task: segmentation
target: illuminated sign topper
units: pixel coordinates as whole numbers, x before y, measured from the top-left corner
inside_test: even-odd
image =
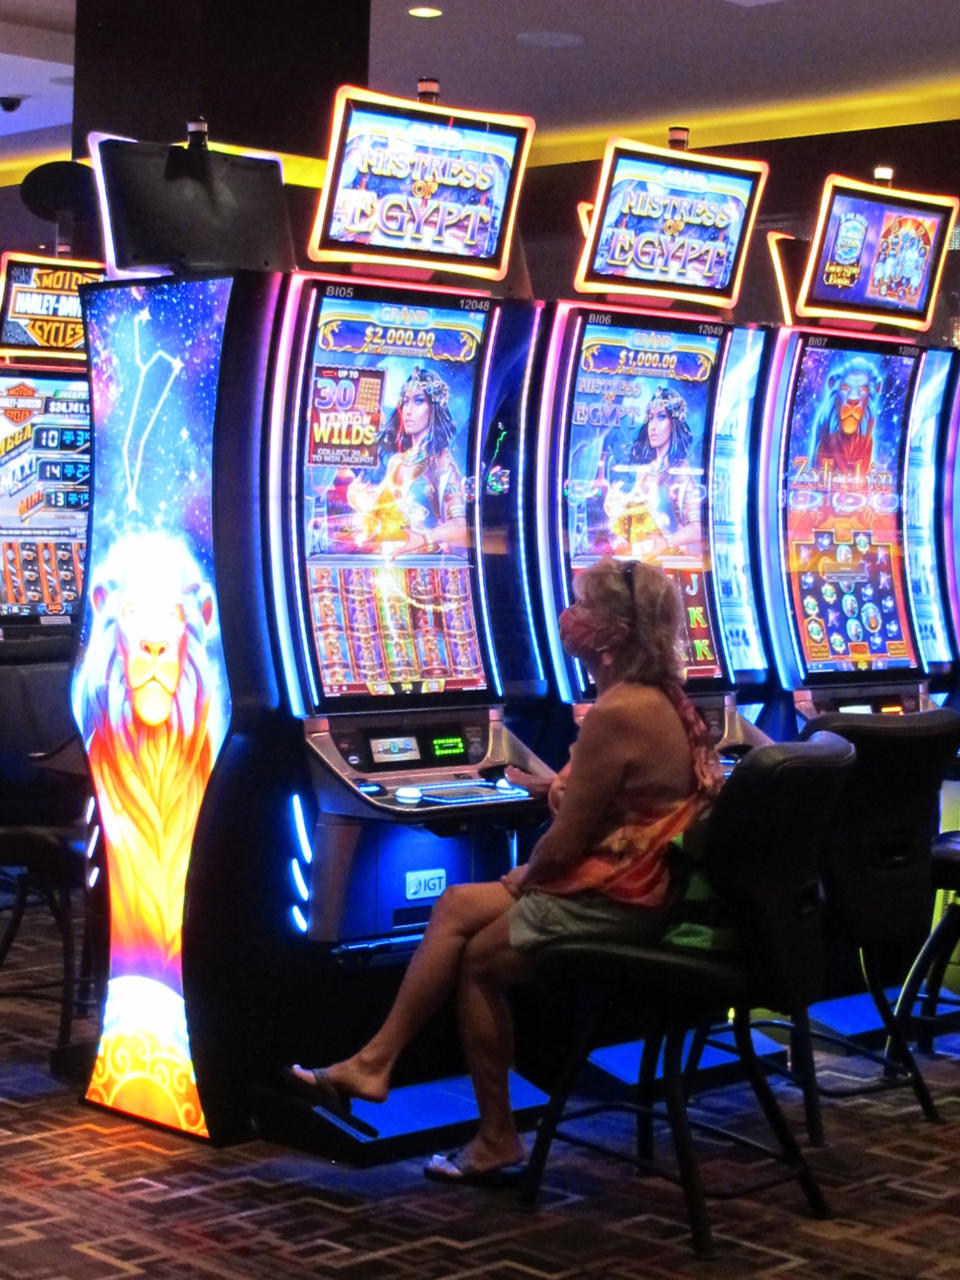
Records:
[[[506,275],[520,185],[535,127],[531,118],[443,108],[342,86],[336,98],[327,173],[308,250],[311,260],[361,260],[373,263],[402,263],[500,280]]]
[[[80,285],[103,281],[105,269],[97,263],[64,259],[49,259],[5,252],[0,260],[0,356],[85,359],[84,334],[78,290]]]
[[[733,306],[739,294],[746,252],[769,167],[764,162],[726,159],[647,146],[621,138],[609,140],[585,245],[575,276],[575,287],[582,292],[654,295],[720,307]]]
[[[947,249],[960,204],[957,198],[914,193],[857,181],[833,174],[825,182],[818,219],[796,305],[797,316],[867,321],[923,331],[930,327]]]

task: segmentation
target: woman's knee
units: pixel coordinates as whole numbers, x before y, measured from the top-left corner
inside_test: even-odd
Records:
[[[471,900],[471,891],[476,887],[471,884],[455,884],[447,887],[431,908],[430,923],[436,926],[457,927],[465,925],[472,913]]]
[[[431,925],[471,935],[484,928],[513,902],[499,884],[481,883],[462,883],[449,886],[437,900],[432,909],[430,920]]]

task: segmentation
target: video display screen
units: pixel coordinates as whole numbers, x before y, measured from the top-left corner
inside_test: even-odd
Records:
[[[956,199],[916,196],[831,177],[826,185],[822,207],[797,305],[797,315],[872,319],[924,329],[929,326],[950,233],[958,213]]]
[[[577,289],[592,290],[618,288],[698,300],[711,305],[732,305],[738,295],[745,257],[768,167],[761,162],[727,161],[614,140],[608,146],[595,211],[576,277]]]
[[[328,172],[308,253],[316,260],[343,258],[413,262],[497,279],[505,275],[520,180],[533,132],[533,121],[528,118],[450,110],[344,87],[338,94]]]
[[[474,498],[472,425],[488,319],[487,310],[460,309],[455,298],[441,305],[403,304],[378,298],[324,296],[319,303],[304,401],[302,476],[304,557],[310,630],[324,697],[369,697],[484,690],[487,684],[474,607],[475,558],[471,511]]]
[[[7,354],[15,358],[45,356],[84,359],[84,331],[78,287],[101,281],[106,273],[97,264],[70,260],[44,259],[27,255],[4,253],[0,259],[0,275],[3,283],[0,304],[0,354]]]
[[[666,329],[624,324],[622,316],[590,314],[574,354],[575,374],[563,462],[564,521],[572,578],[604,555],[656,564],[676,582],[684,602],[686,678],[715,680],[723,675],[708,587],[711,573],[707,537],[707,478],[710,424],[723,332],[722,326],[706,324]]]
[[[3,558],[0,579],[0,619],[4,624],[19,619],[34,621],[76,615],[82,587],[90,491],[90,393],[87,379],[24,371],[0,376],[0,554]]]
[[[800,351],[785,440],[783,526],[788,593],[796,633],[806,669],[812,675],[914,669],[920,666],[910,624],[904,556],[902,490],[907,420],[920,353],[916,347],[859,343],[820,335],[806,337]]]

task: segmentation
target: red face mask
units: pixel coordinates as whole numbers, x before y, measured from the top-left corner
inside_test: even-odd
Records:
[[[587,609],[580,605],[574,605],[562,611],[558,620],[561,642],[565,651],[569,656],[585,661],[595,660],[601,651],[598,642],[598,627]]]

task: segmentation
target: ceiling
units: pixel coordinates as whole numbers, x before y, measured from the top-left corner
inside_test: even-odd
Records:
[[[371,0],[370,87],[412,97],[420,74],[437,76],[443,102],[534,115],[538,128],[532,163],[597,158],[608,135],[619,131],[640,140],[664,143],[668,124],[688,124],[693,147],[960,117],[960,3],[952,0],[788,0],[536,0],[435,0],[444,11],[439,19],[415,20],[406,13],[411,0]],[[75,0],[0,0],[0,97],[22,97],[18,110],[0,112],[0,160],[45,138],[69,137]]]

